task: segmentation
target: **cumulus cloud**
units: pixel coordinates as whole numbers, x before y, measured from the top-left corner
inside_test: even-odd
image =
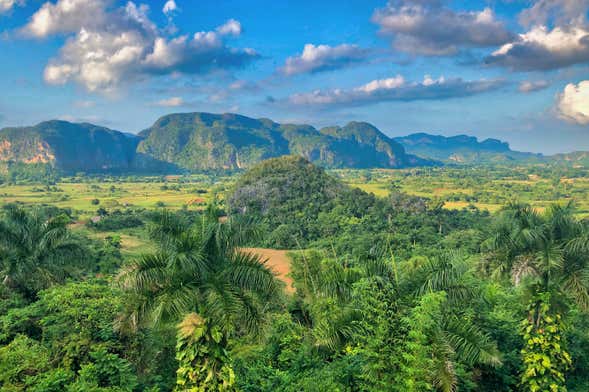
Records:
[[[536,26],[526,33],[519,35],[518,39],[513,42],[505,44],[485,59],[488,64],[505,66],[518,71],[547,70],[555,69],[589,61],[589,30],[581,26],[556,27],[550,30],[545,26]]]
[[[156,101],[156,106],[167,107],[177,107],[182,106],[186,103],[185,102],[182,97],[172,97],[170,98],[161,100],[157,102]]]
[[[504,85],[504,80],[486,80],[466,81],[460,78],[447,79],[443,77],[437,79],[427,76],[420,82],[408,82],[400,75],[390,78],[374,80],[361,86],[350,89],[317,90],[312,92],[292,95],[289,99],[289,103],[296,106],[342,107],[347,106],[360,106],[379,102],[392,101],[438,100],[469,96],[494,90]]]
[[[57,57],[51,60],[44,70],[44,79],[48,84],[59,85],[73,81],[94,92],[111,93],[124,83],[155,75],[202,74],[215,70],[244,66],[260,56],[252,48],[238,49],[227,46],[227,38],[241,35],[241,24],[233,18],[213,31],[203,31],[190,35],[179,35],[170,37],[161,33],[160,29],[148,18],[148,6],[128,2],[126,6],[112,9],[108,8],[109,0],[59,0],[55,4],[46,3],[32,17],[24,29],[28,34],[41,38],[57,34],[70,34]]]
[[[519,85],[518,90],[523,93],[528,93],[536,91],[542,90],[548,87],[550,84],[548,81],[544,80],[539,80],[535,81],[522,81]]]
[[[441,1],[421,0],[416,1],[402,0],[390,1],[387,7],[376,10],[372,18],[373,22],[380,26],[381,33],[393,36],[393,46],[400,51],[414,54],[436,56],[442,56],[455,54],[463,47],[470,48],[496,46],[508,42],[511,38],[511,33],[507,30],[502,22],[498,21],[490,8],[486,8],[481,11],[454,11],[444,6]]]
[[[0,0],[0,13],[4,13],[9,11],[13,9],[16,6],[21,6],[24,4],[24,0]]]
[[[178,8],[176,2],[173,0],[168,0],[165,4],[162,10],[163,13],[168,16],[172,14],[178,10]]]
[[[589,125],[589,80],[585,80],[576,85],[571,83],[566,86],[563,92],[558,96],[557,107],[558,116],[566,121],[582,125]]]
[[[44,38],[54,34],[69,33],[76,32],[83,28],[94,28],[105,24],[107,18],[105,8],[107,5],[106,0],[61,0],[54,4],[49,2],[43,4],[39,10],[32,15],[28,23],[23,29],[23,33],[39,38]]]
[[[287,76],[306,73],[315,73],[343,68],[353,63],[359,62],[365,59],[368,51],[357,46],[358,45],[342,44],[337,46],[305,44],[302,54],[288,58],[280,71]]]
[[[239,36],[242,32],[242,28],[240,22],[234,19],[229,19],[226,23],[220,26],[216,29],[218,33],[218,34],[222,35],[235,36],[235,37]]]
[[[579,25],[584,23],[586,14],[589,7],[589,0],[537,0],[531,7],[522,11],[519,16],[519,20],[522,25],[530,27],[531,26],[546,25],[551,22],[561,26],[566,25]]]

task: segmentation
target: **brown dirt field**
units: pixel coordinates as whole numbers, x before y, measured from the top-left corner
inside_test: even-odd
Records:
[[[290,259],[286,254],[290,251],[259,248],[242,248],[243,251],[254,253],[262,257],[262,259],[267,259],[267,265],[269,265],[276,274],[279,279],[286,283],[286,289],[287,293],[293,293],[294,289],[292,286],[293,281],[288,275],[290,272]]]

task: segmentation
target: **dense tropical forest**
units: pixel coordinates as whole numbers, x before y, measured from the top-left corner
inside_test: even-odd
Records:
[[[172,176],[49,176],[42,165],[16,166],[6,173],[0,188],[0,390],[8,391],[585,391],[589,389],[589,220],[587,169],[549,165],[433,167],[398,170],[324,170],[299,157],[288,156],[264,161],[243,172],[220,172]]]

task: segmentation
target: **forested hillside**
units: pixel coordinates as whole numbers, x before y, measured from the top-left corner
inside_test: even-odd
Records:
[[[159,188],[173,200],[184,187],[201,196],[199,204],[174,208],[163,203],[139,204],[153,190],[147,177],[135,184],[143,196],[126,205],[105,202],[98,198],[85,201],[95,212],[89,217],[81,207],[58,208],[61,202],[3,205],[0,215],[0,391],[183,391],[187,390],[262,391],[586,391],[589,387],[589,280],[589,222],[577,215],[573,201],[554,203],[540,210],[523,203],[509,202],[492,214],[475,206],[448,210],[440,198],[409,195],[394,181],[386,195],[376,196],[341,182],[342,173],[327,172],[299,156],[286,156],[259,163],[235,179],[214,178],[208,189],[170,178]],[[104,188],[77,178],[76,189],[124,198],[126,185],[110,177]],[[289,279],[279,280],[272,270],[275,260],[265,260],[266,248],[287,250]]]
[[[394,168],[436,164],[432,161],[406,154],[404,148],[368,123],[353,122],[343,127],[334,127],[318,130],[309,125],[279,124],[267,119],[255,119],[233,114],[187,113],[167,115],[157,120],[153,126],[136,135],[128,134],[89,124],[80,124],[63,121],[47,121],[31,127],[7,128],[0,130],[0,162],[10,165],[28,165],[29,167],[43,165],[62,173],[173,173],[209,170],[231,170],[247,168],[265,159],[292,154],[301,156],[323,167],[371,168],[375,167]]]
[[[132,169],[135,158],[135,151],[138,141],[136,137],[126,135],[122,133],[90,124],[76,124],[63,121],[47,121],[32,127],[12,128],[5,128],[0,131],[0,161],[27,164],[46,164],[63,171],[70,172],[89,172],[128,171]]]
[[[173,163],[184,169],[224,169],[247,168],[264,159],[291,154],[302,156],[312,162],[325,167],[384,167],[393,168],[432,164],[428,160],[416,158],[405,153],[404,148],[367,123],[351,123],[342,128],[335,127],[318,130],[309,125],[279,124],[267,119],[254,119],[239,115],[231,114],[189,113],[185,114],[174,114],[162,117],[151,127],[139,134],[143,139],[137,150],[159,160]]]

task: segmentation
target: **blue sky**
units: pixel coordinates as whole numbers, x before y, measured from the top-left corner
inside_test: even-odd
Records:
[[[423,131],[448,135],[467,133],[481,138],[494,137],[508,141],[515,149],[548,153],[589,149],[589,0],[524,0],[452,1],[435,0],[353,1],[199,1],[177,0],[134,2],[110,0],[0,0],[0,126],[29,125],[52,118],[91,122],[127,132],[137,132],[151,125],[158,117],[167,113],[196,111],[235,112],[254,117],[267,117],[279,122],[301,122],[319,126],[341,124],[354,120],[371,122],[391,137]]]

